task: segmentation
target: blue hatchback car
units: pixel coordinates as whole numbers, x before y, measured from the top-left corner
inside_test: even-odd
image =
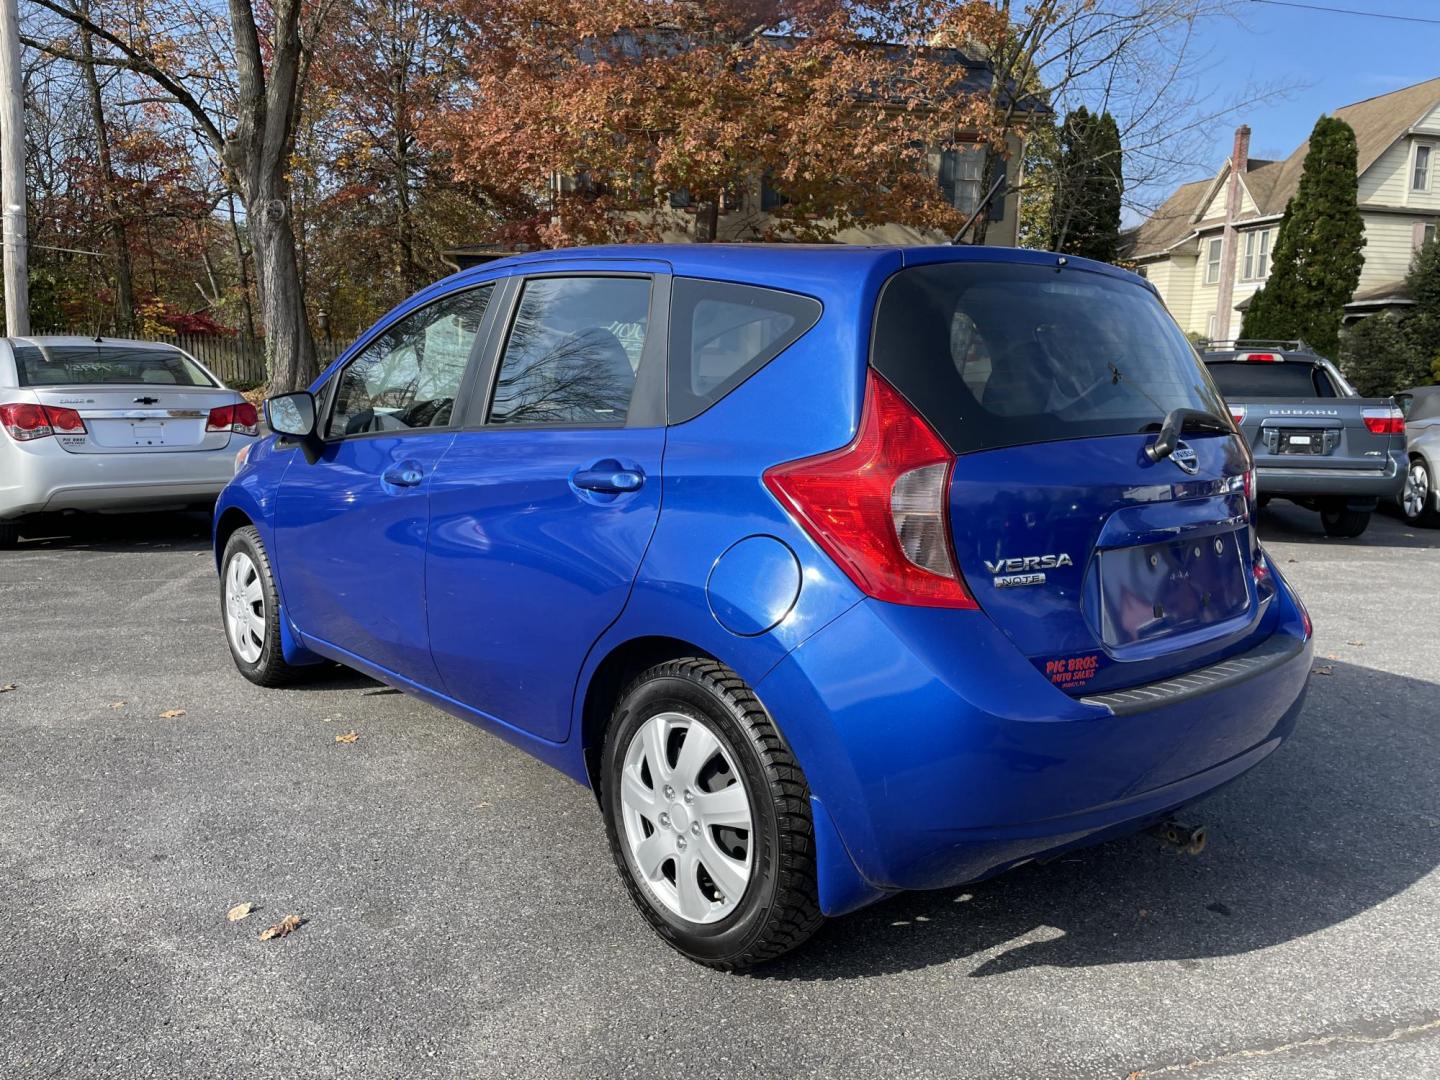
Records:
[[[262,686],[287,684],[322,659],[347,665],[481,725],[595,790],[621,876],[641,912],[668,943],[699,962],[733,970],[772,958],[804,941],[821,922],[896,892],[971,883],[1034,858],[1149,826],[1262,761],[1287,736],[1302,705],[1312,654],[1309,616],[1257,542],[1250,454],[1197,355],[1141,277],[1076,258],[1006,249],[691,245],[584,249],[523,255],[448,277],[387,315],[306,391],[267,402],[272,436],[254,445],[219,502],[214,530],[227,640],[241,674]]]

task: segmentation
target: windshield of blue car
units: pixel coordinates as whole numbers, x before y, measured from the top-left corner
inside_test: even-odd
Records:
[[[199,366],[179,350],[163,346],[144,347],[105,343],[53,345],[17,344],[13,346],[19,386],[28,387],[110,384],[137,384],[211,387],[217,385]]]
[[[927,265],[901,270],[887,284],[878,303],[871,364],[919,409],[955,453],[1076,438],[1141,433],[1155,428],[1173,408],[1206,411],[1223,420],[1229,414],[1194,349],[1155,295],[1143,285],[1104,273],[1047,265],[967,261]]]

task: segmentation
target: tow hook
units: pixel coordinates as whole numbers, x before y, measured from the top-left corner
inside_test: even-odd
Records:
[[[1167,845],[1179,851],[1192,855],[1198,855],[1204,850],[1207,840],[1207,830],[1205,826],[1191,826],[1172,819],[1160,823],[1152,827],[1149,831]]]

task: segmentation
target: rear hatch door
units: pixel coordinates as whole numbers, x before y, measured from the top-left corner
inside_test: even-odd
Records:
[[[959,568],[980,607],[1055,686],[1074,694],[1124,688],[1180,674],[1248,648],[1260,634],[1265,602],[1253,568],[1259,556],[1248,492],[1250,461],[1244,443],[1233,431],[1186,430],[1176,454],[1153,461],[1145,454],[1170,409],[1200,409],[1228,428],[1229,414],[1194,351],[1149,288],[1126,275],[1070,264],[943,262],[901,271],[887,284],[876,319],[873,365],[919,410],[955,453],[950,491],[951,536]]]

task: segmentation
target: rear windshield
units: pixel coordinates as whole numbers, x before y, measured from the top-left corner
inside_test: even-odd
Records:
[[[1182,407],[1228,415],[1197,354],[1156,297],[1141,285],[1083,269],[997,263],[968,262],[928,265],[899,271],[886,285],[878,305],[872,364],[916,406],[956,453],[1074,438],[1126,434],[1155,430],[1170,410]]]
[[[1211,362],[1207,364],[1214,380],[1226,398],[1307,398],[1336,396],[1336,391],[1326,373],[1314,364],[1302,361],[1282,361],[1278,362]]]
[[[19,387],[32,387],[93,384],[138,384],[200,386],[215,386],[214,382],[199,366],[178,350],[164,346],[143,348],[107,343],[59,346],[18,344],[13,346]]]

